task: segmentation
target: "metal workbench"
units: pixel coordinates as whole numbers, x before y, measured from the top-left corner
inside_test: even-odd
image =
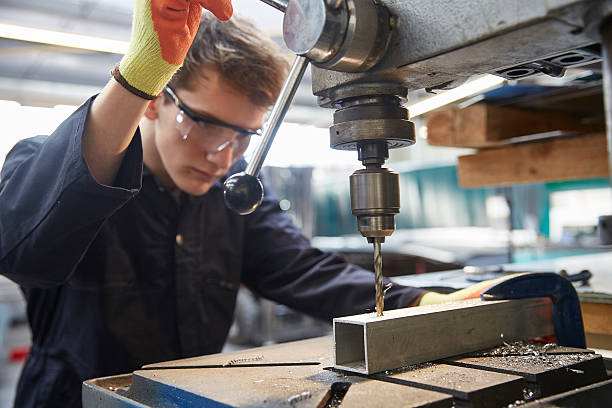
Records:
[[[494,349],[485,354],[475,354],[407,367],[368,376],[360,376],[332,369],[332,337],[313,339],[247,350],[239,352],[199,357],[157,364],[154,369],[136,371],[132,374],[91,380],[84,383],[83,390],[84,408],[137,407],[381,407],[391,406],[412,407],[506,407],[551,398],[581,407],[600,406],[605,401],[612,402],[612,380],[607,376],[602,357],[590,351],[537,345],[509,345]],[[200,366],[200,368],[183,368],[186,366]]]

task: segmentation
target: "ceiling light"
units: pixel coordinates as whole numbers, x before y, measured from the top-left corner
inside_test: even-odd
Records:
[[[124,54],[128,51],[129,42],[64,32],[0,23],[0,37],[24,41],[89,50],[118,54]]]
[[[462,99],[479,93],[502,84],[506,81],[504,78],[488,74],[467,82],[453,89],[452,89],[407,106],[411,118],[415,117],[449,104]]]

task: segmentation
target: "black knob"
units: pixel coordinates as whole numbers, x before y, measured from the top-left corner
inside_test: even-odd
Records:
[[[254,211],[261,203],[263,199],[263,185],[257,177],[248,174],[244,172],[240,172],[229,177],[224,184],[224,199],[228,208],[242,215],[247,215]]]

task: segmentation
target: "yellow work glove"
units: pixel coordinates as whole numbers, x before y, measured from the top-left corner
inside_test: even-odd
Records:
[[[447,294],[443,294],[435,292],[426,292],[421,298],[418,306],[465,300],[470,299],[479,298],[481,293],[485,291],[494,285],[510,278],[517,276],[521,274],[511,274],[495,279],[483,281],[463,289]]]
[[[197,32],[199,25],[203,7],[209,10],[218,18],[222,20],[228,20],[233,12],[231,0],[136,0],[134,12],[130,47],[127,53],[112,73],[113,77],[123,86],[131,92],[146,99],[152,99],[158,95],[182,63]]]

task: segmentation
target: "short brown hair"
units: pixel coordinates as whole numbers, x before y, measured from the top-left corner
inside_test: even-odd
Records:
[[[228,21],[222,22],[206,11],[202,16],[201,24],[182,66],[173,77],[169,84],[173,89],[187,88],[192,77],[200,72],[202,66],[207,65],[215,67],[224,79],[234,86],[238,90],[245,93],[253,104],[258,106],[267,107],[273,104],[279,94],[288,71],[288,63],[279,47],[259,30],[250,20],[235,15]]]

